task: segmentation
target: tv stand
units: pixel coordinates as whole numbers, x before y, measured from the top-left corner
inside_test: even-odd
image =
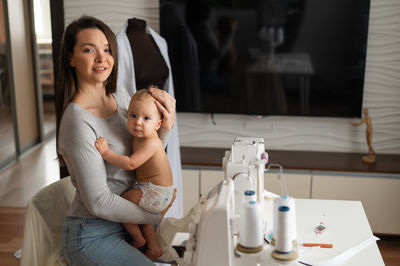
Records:
[[[364,154],[354,153],[326,152],[300,151],[268,150],[270,163],[278,163],[286,170],[302,170],[325,171],[353,172],[362,173],[371,173],[396,174],[400,175],[400,155],[386,154],[376,154],[376,163],[372,164],[364,164],[361,159]],[[226,149],[222,148],[181,147],[182,164],[188,166],[207,166],[220,167]]]

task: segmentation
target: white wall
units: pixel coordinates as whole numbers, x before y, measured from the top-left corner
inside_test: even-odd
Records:
[[[181,146],[216,147],[229,148],[235,136],[256,136],[264,138],[268,149],[349,152],[368,152],[367,145],[365,139],[365,126],[355,127],[351,126],[352,119],[278,116],[271,116],[260,118],[242,115],[215,115],[216,126],[211,122],[209,114],[178,113],[180,141]],[[377,153],[383,153],[400,154],[400,15],[400,0],[371,0],[371,6],[363,107],[369,108],[374,130],[373,137],[373,146]],[[65,0],[64,4],[65,8],[65,18],[66,24],[83,14],[88,14],[101,18],[117,32],[126,18],[137,17],[145,19],[153,28],[158,29],[158,0],[132,0],[101,1],[87,0]]]
[[[116,33],[118,33],[123,24],[127,19],[135,17],[146,20],[151,27],[157,31],[159,31],[159,0],[112,0],[114,1],[106,0],[64,0],[64,7],[65,25],[68,25],[69,23],[83,15],[89,15],[100,19],[104,22]]]

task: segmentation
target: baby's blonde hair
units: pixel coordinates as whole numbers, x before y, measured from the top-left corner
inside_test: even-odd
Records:
[[[151,94],[149,90],[149,88],[155,87],[153,88],[158,88],[158,87],[154,85],[150,85],[147,89],[141,89],[139,90],[132,96],[131,101],[138,101],[146,99],[150,98],[149,97],[155,100]],[[159,111],[158,107],[157,109],[159,112],[161,118],[162,120],[163,116],[162,112]]]
[[[151,92],[150,94],[149,89],[140,89],[142,90],[138,90],[132,97],[132,99],[136,100],[140,100],[150,97],[152,97]]]

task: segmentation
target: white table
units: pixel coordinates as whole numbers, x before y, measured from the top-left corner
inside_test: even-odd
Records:
[[[270,254],[273,250],[273,246],[265,245],[264,251],[258,254],[235,256],[234,260],[234,264],[239,266],[260,265],[302,265],[298,261],[308,262],[329,259],[359,244],[373,235],[363,208],[361,202],[357,201],[314,200],[306,199],[296,199],[296,213],[297,223],[298,243],[330,243],[334,245],[333,248],[320,248],[311,250],[311,248],[299,247],[299,259],[289,262],[278,261],[272,258]],[[340,265],[384,265],[384,263],[376,242],[374,242],[346,261],[346,263]],[[265,200],[265,212],[267,219],[268,227],[272,228],[272,200]],[[327,229],[324,233],[318,235],[314,232],[314,228],[322,222],[326,225]]]

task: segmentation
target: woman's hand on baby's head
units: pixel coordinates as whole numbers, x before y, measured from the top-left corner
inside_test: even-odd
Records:
[[[102,156],[108,151],[108,143],[106,139],[102,137],[100,137],[96,139],[95,146],[96,148]]]
[[[175,114],[176,100],[169,94],[166,91],[158,89],[156,86],[151,86],[150,85],[149,90],[152,96],[156,99],[155,103],[160,112],[164,115],[163,116],[161,127],[168,130],[172,129],[172,128],[174,124]]]

